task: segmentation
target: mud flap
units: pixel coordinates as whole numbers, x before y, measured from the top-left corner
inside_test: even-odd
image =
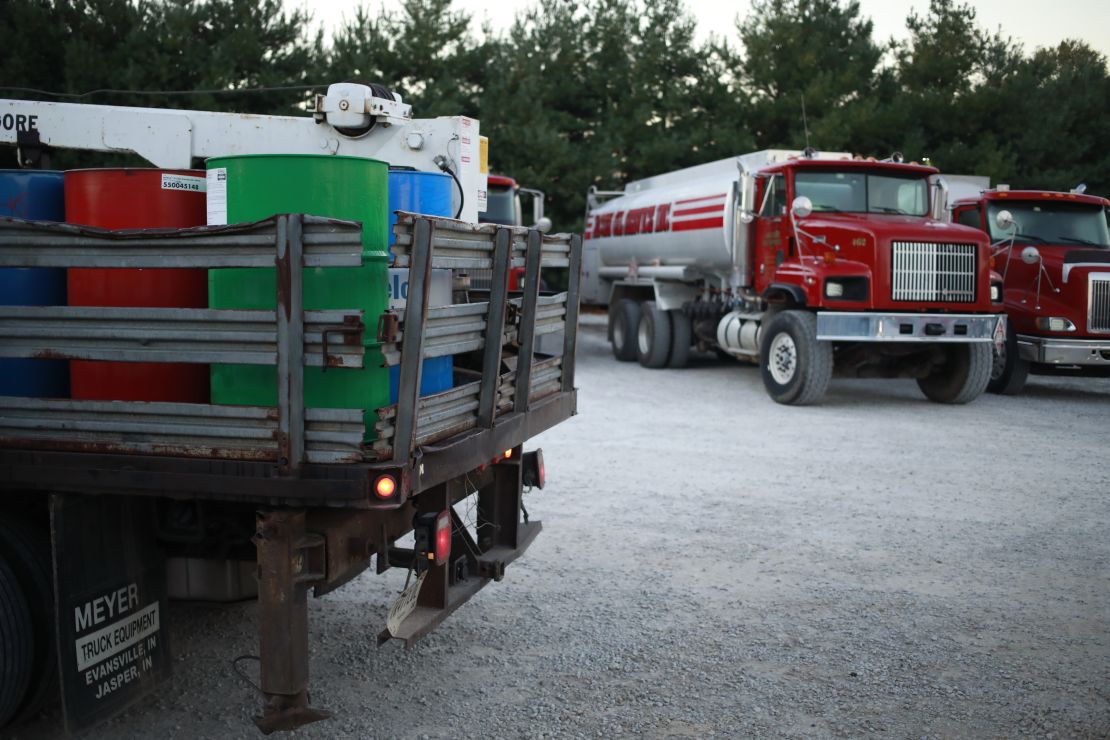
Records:
[[[167,602],[164,558],[153,537],[151,501],[109,496],[51,496],[51,529],[55,569],[55,590],[61,685],[66,730],[70,733],[80,732],[117,714],[147,694],[169,677],[172,663],[163,622]]]

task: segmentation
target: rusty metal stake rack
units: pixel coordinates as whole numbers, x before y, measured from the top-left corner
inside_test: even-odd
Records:
[[[0,357],[274,365],[279,389],[277,407],[0,398],[0,495],[30,493],[193,499],[229,506],[246,503],[256,507],[255,543],[259,576],[261,687],[267,701],[256,723],[263,732],[290,729],[328,716],[308,705],[307,592],[328,593],[365,570],[376,556],[378,572],[411,562],[393,543],[412,529],[415,515],[447,509],[475,494],[482,533],[475,542],[452,509],[455,529],[452,561],[431,569],[415,610],[394,636],[411,645],[484,586],[525,550],[540,530],[540,523],[521,521],[521,444],[575,413],[574,361],[582,244],[578,236],[549,237],[522,229],[399,214],[397,266],[410,268],[410,295],[404,315],[363,316],[359,310],[305,311],[302,304],[301,267],[354,267],[361,264],[361,225],[297,214],[226,227],[120,232],[0,218],[0,267],[192,268],[277,267],[277,311],[58,307],[0,307]],[[367,362],[401,366],[399,403],[378,410],[304,408],[303,367],[360,368]],[[485,300],[429,309],[428,298],[432,268],[490,269],[496,276]],[[446,354],[471,358],[457,365],[456,386],[442,394],[419,397],[422,359]],[[567,292],[540,296],[540,270],[553,267],[570,270]],[[562,355],[535,357],[536,337],[563,330]],[[521,296],[508,295],[508,270],[515,265],[527,268]],[[382,475],[394,476],[398,490],[387,500],[374,496],[373,484]],[[376,331],[383,351],[369,351],[363,334]],[[374,439],[366,439],[367,413],[373,421]]]

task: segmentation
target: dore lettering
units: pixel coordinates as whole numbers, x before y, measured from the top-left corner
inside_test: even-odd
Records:
[[[22,132],[34,130],[38,130],[37,122],[38,115],[19,114],[7,113],[0,117],[0,129],[7,131],[13,131]]]

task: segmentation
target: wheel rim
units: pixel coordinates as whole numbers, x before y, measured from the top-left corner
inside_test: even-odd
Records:
[[[637,333],[639,349],[642,354],[645,355],[649,354],[651,347],[651,339],[646,320],[641,320]]]
[[[770,347],[768,359],[768,368],[775,382],[781,385],[786,385],[794,378],[797,368],[797,348],[793,339],[788,333],[779,333],[773,340]]]
[[[996,380],[1000,379],[1005,369],[1007,361],[1007,351],[1004,344],[1001,348],[996,348],[992,355],[992,364],[991,379]]]

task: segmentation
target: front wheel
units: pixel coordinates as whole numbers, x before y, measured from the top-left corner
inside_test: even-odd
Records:
[[[918,385],[927,398],[935,402],[950,404],[965,404],[977,398],[985,390],[990,381],[993,362],[993,348],[991,344],[983,342],[962,344],[953,344],[946,346],[946,361],[925,377],[917,380]]]
[[[1016,395],[1023,389],[1029,373],[1030,365],[1029,361],[1020,357],[1015,333],[1011,323],[1007,321],[1007,328],[1006,339],[1001,349],[992,353],[992,361],[991,376],[987,388],[989,392],[1006,395]]]
[[[833,362],[831,343],[818,340],[816,336],[816,317],[807,311],[788,310],[775,315],[763,330],[761,338],[761,373],[766,390],[775,402],[790,405],[808,405],[819,401],[825,393],[832,374]]]

